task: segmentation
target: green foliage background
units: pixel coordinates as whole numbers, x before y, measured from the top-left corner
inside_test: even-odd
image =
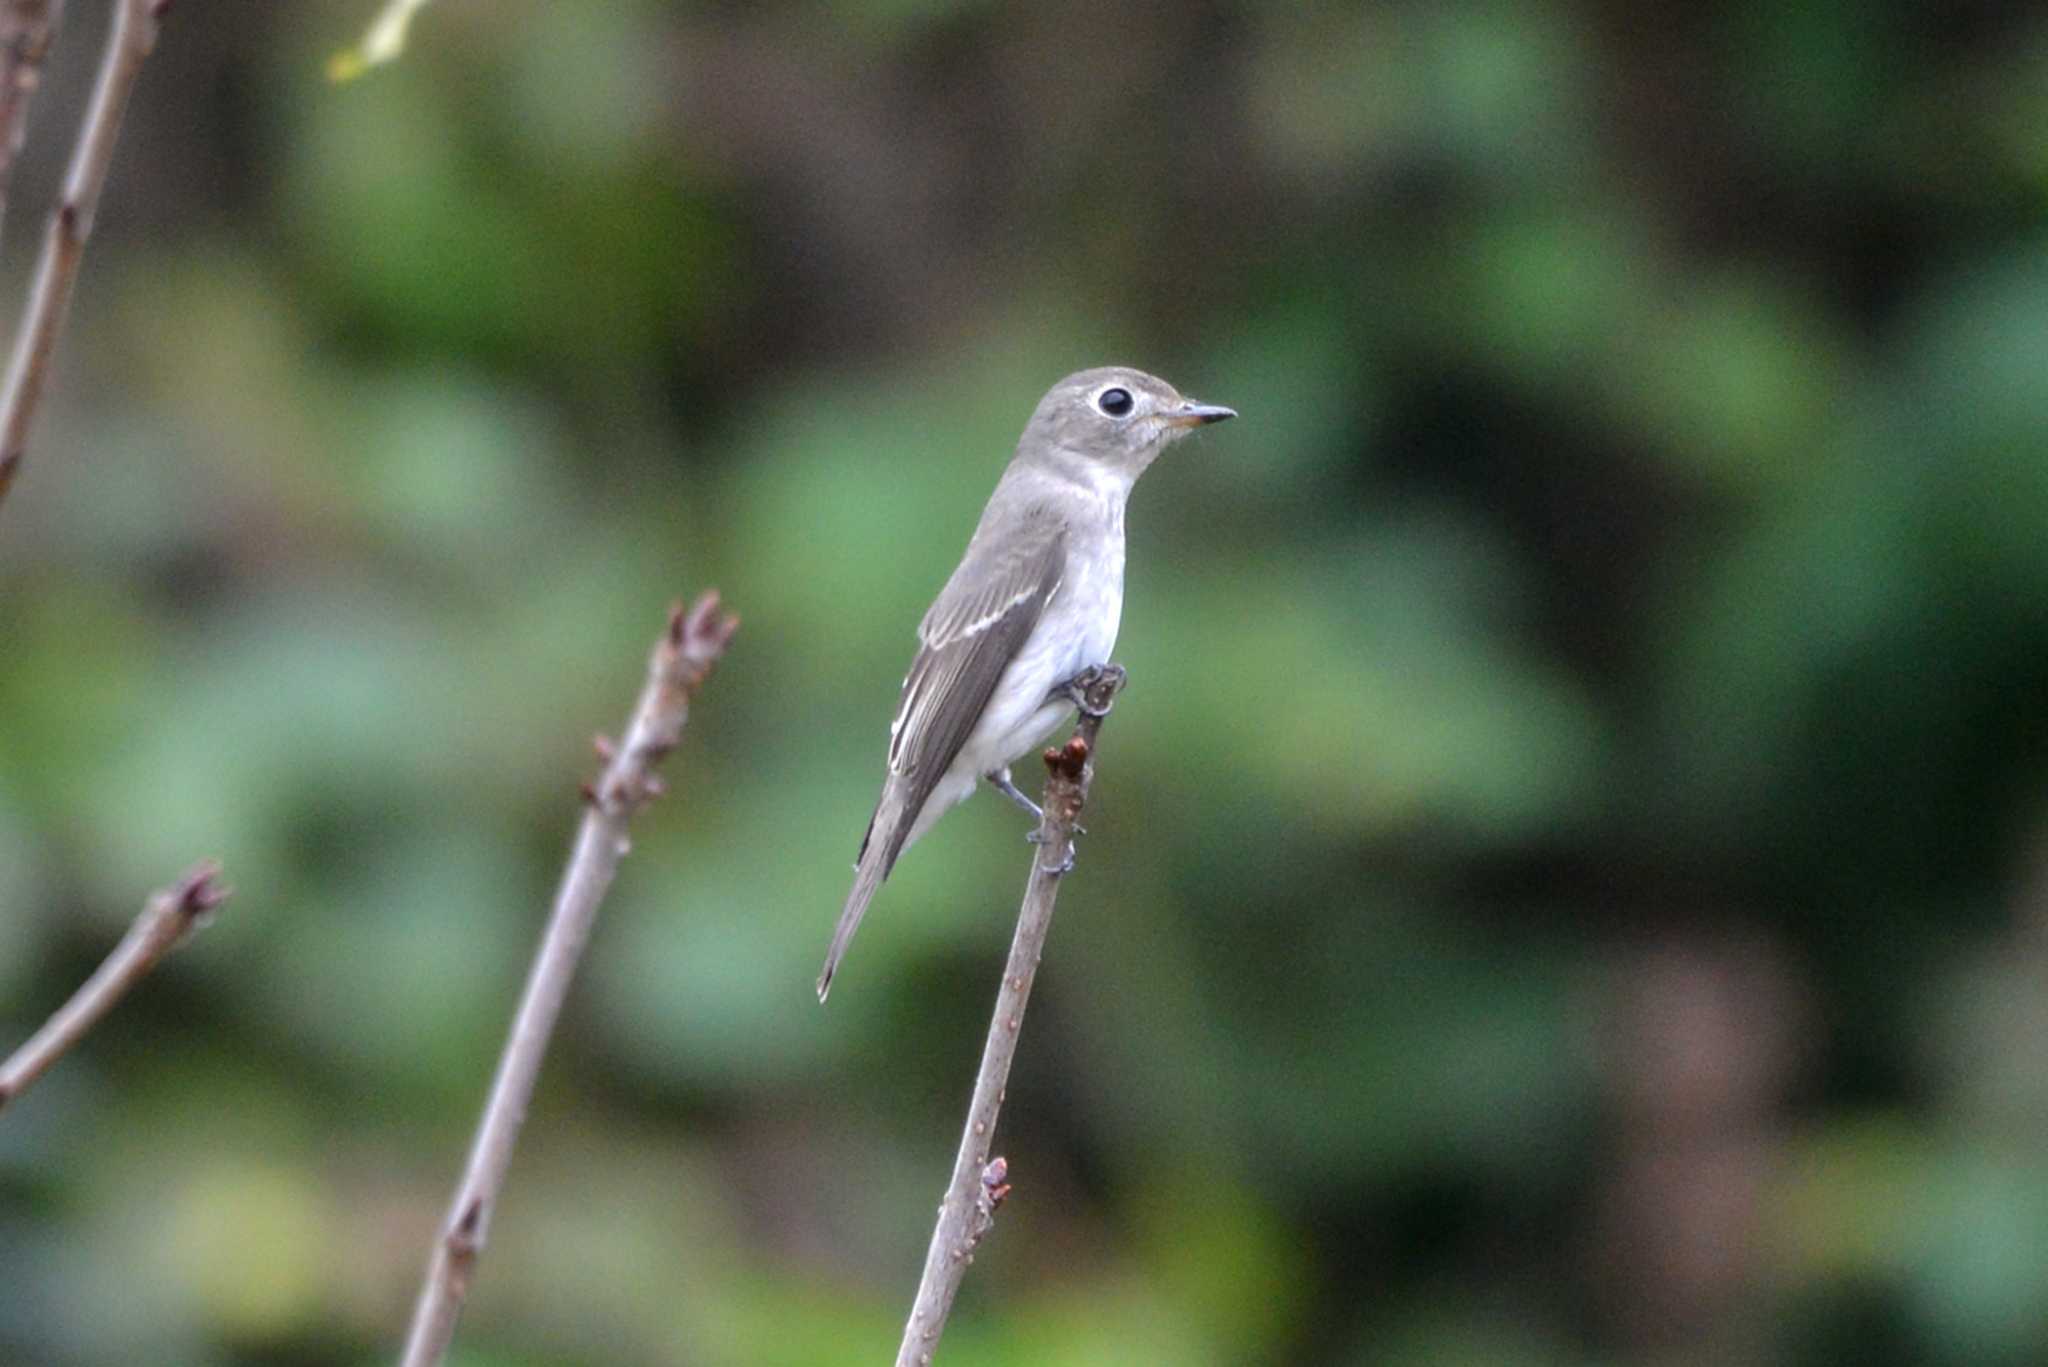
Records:
[[[406,59],[344,89],[319,79],[370,4],[179,3],[135,101],[35,451],[0,520],[0,1027],[24,1037],[111,945],[147,890],[215,854],[239,891],[229,909],[0,1124],[0,1362],[343,1365],[386,1360],[402,1325],[576,815],[590,734],[621,718],[668,600],[715,583],[746,620],[626,864],[556,1044],[459,1343],[464,1366],[878,1362],[892,1349],[942,1183],[1027,857],[1013,811],[973,802],[901,867],[821,1012],[809,988],[879,776],[886,721],[920,610],[945,575],[1035,396],[1070,368],[1126,360],[1245,415],[1175,452],[1136,495],[1122,658],[1134,680],[1110,727],[1081,870],[1066,889],[1004,1124],[1017,1193],[976,1265],[943,1357],[953,1364],[2026,1364],[2048,1350],[2048,20],[2032,5],[1809,3],[827,4],[444,0],[423,13]],[[18,284],[91,71],[100,8],[74,3],[34,121],[0,264]]]

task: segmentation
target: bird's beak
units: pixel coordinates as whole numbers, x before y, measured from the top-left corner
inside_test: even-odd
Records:
[[[1161,420],[1165,426],[1181,429],[1190,429],[1237,417],[1236,411],[1228,407],[1201,403],[1191,400],[1184,400],[1178,407],[1162,415]]]

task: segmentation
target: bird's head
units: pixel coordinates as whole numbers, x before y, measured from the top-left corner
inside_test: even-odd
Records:
[[[1080,371],[1061,380],[1043,397],[1026,430],[1021,450],[1040,449],[1134,480],[1171,442],[1200,427],[1237,416],[1231,408],[1189,400],[1166,381],[1135,369],[1111,366]]]

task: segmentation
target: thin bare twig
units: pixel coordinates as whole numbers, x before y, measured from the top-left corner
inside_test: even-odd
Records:
[[[172,0],[115,0],[114,17],[91,103],[79,134],[58,206],[52,213],[26,309],[18,324],[4,385],[0,390],[0,501],[4,501],[23,459],[59,333],[66,316],[85,242],[90,234],[125,107]]]
[[[1076,732],[1064,747],[1044,752],[1048,771],[1038,843],[949,1186],[939,1212],[914,1304],[896,1358],[897,1367],[923,1367],[930,1362],[976,1247],[992,1226],[995,1210],[1009,1191],[1007,1161],[989,1153],[1027,1004],[1064,874],[1073,868],[1073,841],[1093,776],[1092,758],[1100,726],[1125,682],[1124,670],[1111,664],[1083,680],[1084,705]]]
[[[434,1251],[401,1360],[405,1367],[430,1367],[444,1358],[475,1270],[548,1043],[601,902],[629,846],[627,831],[631,815],[664,790],[654,766],[678,743],[693,695],[720,659],[738,625],[737,618],[722,615],[716,591],[706,591],[686,614],[679,602],[652,653],[646,683],[619,744],[599,738],[599,754],[607,763],[597,783],[583,787],[586,811],[516,1013],[463,1175]]]
[[[104,1017],[162,958],[181,943],[230,893],[216,882],[220,870],[212,863],[201,863],[172,886],[153,894],[122,940],[74,995],[24,1044],[0,1066],[0,1108],[19,1097]]]
[[[24,140],[29,106],[40,83],[43,65],[60,19],[63,0],[7,0],[0,4],[0,220],[3,220],[13,167]]]

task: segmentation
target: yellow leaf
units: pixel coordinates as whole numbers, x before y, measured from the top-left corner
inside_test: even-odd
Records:
[[[430,0],[387,0],[357,47],[334,54],[327,66],[327,79],[336,84],[349,82],[359,77],[372,67],[394,59],[404,52],[409,26],[414,16]]]

